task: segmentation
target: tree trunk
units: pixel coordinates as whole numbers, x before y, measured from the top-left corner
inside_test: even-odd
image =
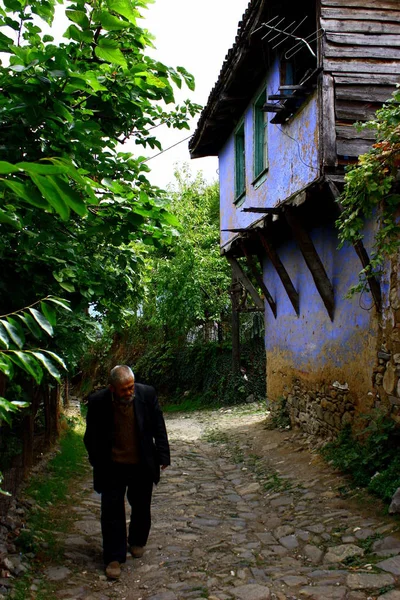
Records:
[[[231,298],[232,306],[232,369],[234,375],[239,375],[240,371],[240,315],[239,311],[240,291],[240,285],[237,279],[232,272]]]

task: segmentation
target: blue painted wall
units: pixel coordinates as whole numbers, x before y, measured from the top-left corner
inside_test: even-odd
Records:
[[[291,393],[297,379],[313,387],[327,384],[327,397],[331,392],[331,384],[336,381],[348,384],[353,402],[361,410],[366,409],[372,386],[372,370],[376,357],[377,326],[371,296],[355,297],[350,300],[345,298],[350,286],[356,284],[361,265],[353,247],[345,247],[339,251],[336,231],[333,225],[313,230],[311,236],[334,288],[335,300],[334,322],[331,321],[313,280],[296,243],[291,240],[278,248],[278,252],[300,296],[300,317],[296,315],[282,284],[272,264],[265,258],[264,279],[277,305],[276,320],[266,302],[266,319],[267,391],[269,399],[276,400]],[[299,192],[319,177],[319,124],[318,95],[317,90],[287,125],[268,124],[268,155],[269,167],[260,186],[253,185],[253,99],[244,113],[246,170],[246,195],[240,206],[235,203],[235,179],[234,132],[220,152],[221,229],[244,228],[260,219],[260,214],[242,212],[242,207],[273,207]],[[267,94],[277,93],[279,85],[278,65],[276,62],[266,79]],[[221,231],[221,245],[223,249],[234,234]],[[372,222],[367,233],[367,246],[373,227]],[[321,196],[322,206],[325,199]]]
[[[234,133],[228,138],[219,155],[219,170],[221,197],[221,230],[240,227],[246,227],[258,219],[260,215],[242,212],[242,208],[251,206],[270,207],[275,206],[300,190],[319,177],[318,142],[318,112],[317,91],[309,98],[290,122],[284,125],[275,125],[268,122],[268,169],[262,183],[257,182],[253,185],[254,175],[254,125],[253,103],[262,91],[262,87],[244,112],[245,139],[246,193],[244,200],[240,205],[235,205],[235,170]],[[278,62],[276,62],[271,69],[264,85],[266,100],[268,94],[277,93],[280,84]],[[225,232],[220,234],[222,247],[233,236]],[[268,121],[275,115],[268,113]]]

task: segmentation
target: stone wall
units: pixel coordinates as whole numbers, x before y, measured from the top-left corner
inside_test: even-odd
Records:
[[[355,411],[355,405],[350,396],[347,384],[341,384],[335,381],[332,385],[324,384],[315,384],[311,387],[300,380],[296,380],[291,391],[286,396],[286,406],[289,412],[292,424],[300,428],[309,434],[326,440],[333,439],[344,425],[353,422]]]
[[[380,322],[378,341],[377,363],[374,370],[373,381],[376,394],[375,407],[391,415],[400,424],[400,299],[399,256],[391,261],[387,278],[382,315]]]

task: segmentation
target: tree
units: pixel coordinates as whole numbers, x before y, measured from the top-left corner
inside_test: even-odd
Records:
[[[200,108],[188,100],[178,107],[174,99],[174,86],[194,88],[193,77],[182,67],[172,68],[150,58],[145,52],[152,44],[151,35],[137,23],[149,0],[98,0],[69,2],[64,11],[70,23],[62,42],[56,43],[53,36],[42,31],[43,23],[53,24],[56,0],[5,0],[0,8],[0,52],[8,57],[0,66],[0,265],[0,314],[4,314],[0,359],[0,371],[10,379],[12,372],[10,362],[20,367],[37,381],[41,380],[42,366],[51,373],[50,367],[43,357],[64,355],[70,368],[77,359],[74,347],[81,347],[90,323],[89,307],[111,322],[119,320],[122,308],[136,300],[139,289],[137,273],[144,259],[137,249],[171,243],[177,221],[166,209],[166,195],[147,180],[148,167],[143,156],[124,152],[123,145],[128,139],[134,139],[138,149],[161,148],[154,131],[163,122],[170,127],[188,128],[187,120]],[[62,316],[55,332],[55,346],[36,347],[29,310],[45,298],[41,314],[50,324],[48,305],[61,294],[67,296],[73,311],[69,317]]]
[[[9,65],[0,67],[2,148],[0,165],[1,227],[6,233],[0,245],[0,255],[6,270],[2,282],[3,287],[13,279],[13,288],[23,292],[19,306],[31,303],[32,289],[26,289],[26,271],[35,279],[34,296],[45,296],[50,291],[59,292],[60,287],[70,293],[73,305],[95,303],[99,311],[113,311],[135,292],[135,273],[141,258],[132,251],[131,242],[139,239],[145,243],[159,245],[171,241],[171,217],[166,210],[164,197],[158,188],[152,187],[146,177],[148,169],[143,156],[134,156],[121,150],[121,145],[131,137],[140,147],[161,148],[153,130],[165,121],[170,127],[188,128],[187,119],[200,108],[186,100],[181,107],[174,104],[173,85],[181,86],[183,81],[193,90],[193,77],[182,67],[174,69],[148,57],[144,51],[151,45],[151,34],[137,26],[139,9],[145,7],[149,0],[99,0],[91,2],[78,1],[69,5],[65,12],[71,23],[64,36],[68,41],[55,45],[52,37],[43,33],[37,23],[39,18],[51,24],[54,16],[55,0],[44,1],[7,0],[0,12],[0,25],[7,33],[0,34],[0,50],[9,54]]]
[[[228,290],[230,281],[229,266],[219,251],[219,189],[217,184],[207,185],[201,174],[193,180],[185,167],[175,173],[176,181],[171,201],[170,210],[179,222],[181,235],[175,239],[173,246],[154,251],[149,254],[146,271],[147,275],[146,282],[147,296],[143,306],[144,315],[168,329],[170,338],[184,336],[207,324],[216,325],[229,313],[229,299]]]

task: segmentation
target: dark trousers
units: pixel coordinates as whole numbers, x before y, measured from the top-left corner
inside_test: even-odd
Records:
[[[103,542],[103,556],[105,564],[115,561],[122,563],[126,562],[127,543],[131,546],[145,546],[149,535],[151,524],[151,502],[153,482],[151,473],[140,465],[129,465],[114,463],[110,473],[109,479],[101,494],[101,522]],[[127,534],[125,508],[125,493],[131,507],[131,513],[127,540]]]

